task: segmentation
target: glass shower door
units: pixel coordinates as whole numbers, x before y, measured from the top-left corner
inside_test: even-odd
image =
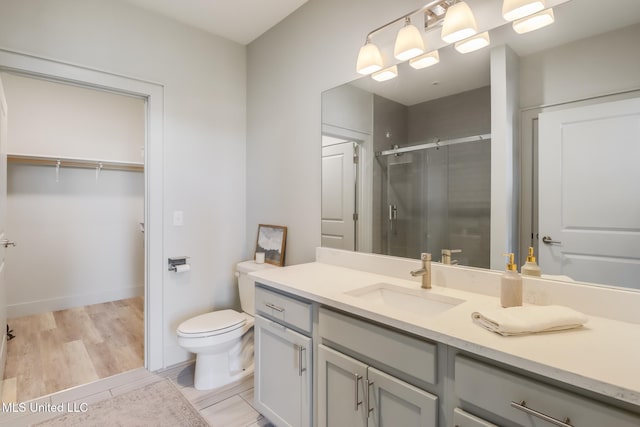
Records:
[[[377,253],[401,257],[418,258],[422,252],[431,253],[434,261],[440,261],[442,249],[461,250],[454,258],[464,265],[488,268],[489,262],[490,185],[490,140],[429,148],[414,151],[377,157],[380,176],[380,194],[378,207],[380,218],[378,233],[380,243]]]

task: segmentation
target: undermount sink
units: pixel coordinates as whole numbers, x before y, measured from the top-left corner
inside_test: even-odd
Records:
[[[407,288],[386,283],[378,283],[366,287],[347,292],[344,294],[356,297],[373,305],[385,307],[422,316],[435,316],[465,301],[460,299],[433,293],[428,290]]]

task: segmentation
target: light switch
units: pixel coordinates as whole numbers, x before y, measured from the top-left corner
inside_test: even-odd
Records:
[[[183,226],[184,219],[183,212],[184,211],[174,211],[173,214],[173,225],[176,226]]]

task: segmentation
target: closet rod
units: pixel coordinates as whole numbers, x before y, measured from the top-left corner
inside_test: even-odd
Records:
[[[39,155],[17,154],[7,154],[7,159],[9,162],[16,163],[40,165],[45,165],[65,167],[82,168],[94,169],[99,166],[102,169],[132,171],[140,172],[144,171],[144,163],[103,160],[66,157],[60,157]]]
[[[431,142],[392,149],[378,152],[376,152],[376,156],[383,156],[392,155],[415,151],[438,147],[440,147],[462,143],[483,141],[491,139],[491,134],[481,134],[483,135],[478,135],[460,138],[445,140],[440,140],[436,138]]]

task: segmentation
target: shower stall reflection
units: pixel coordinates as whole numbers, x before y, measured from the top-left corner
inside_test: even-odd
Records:
[[[456,84],[450,89],[462,91],[438,97],[432,86],[408,81],[404,90],[379,86],[367,87],[369,79],[360,80],[325,91],[322,97],[322,211],[321,246],[417,259],[423,251],[431,253],[434,261],[441,261],[442,250],[457,250],[452,261],[468,266],[488,268],[490,264],[491,140],[491,87],[482,83],[489,78],[488,65],[486,75],[474,76],[479,87],[468,87],[465,91]],[[389,97],[376,93],[389,89]]]
[[[420,149],[404,148],[412,151],[390,150],[376,153],[373,171],[374,184],[373,193],[373,253],[413,258],[422,252],[430,252],[439,261],[442,249],[462,249],[455,258],[461,265],[489,268],[490,210],[490,173],[491,141],[484,137],[463,138],[439,144],[424,144]]]

